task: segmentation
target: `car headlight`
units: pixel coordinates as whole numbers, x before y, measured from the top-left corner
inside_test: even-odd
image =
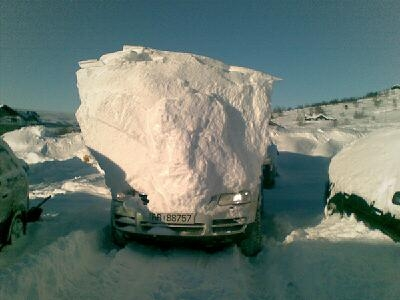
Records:
[[[124,202],[124,201],[126,197],[127,196],[123,193],[117,193],[115,199],[115,200],[120,202]]]
[[[248,203],[251,201],[250,192],[246,191],[241,191],[243,192],[235,193],[228,193],[219,195],[218,204],[221,206],[232,205],[236,205]]]
[[[137,193],[136,192],[134,189],[130,189],[124,192],[120,192],[116,193],[115,197],[113,197],[113,200],[115,200],[119,202],[123,202],[128,198],[131,196],[133,196]],[[140,193],[139,195],[141,195]]]
[[[134,217],[137,211],[137,206],[135,198],[120,194],[118,194],[114,199],[112,206],[115,214],[123,216],[132,217]]]

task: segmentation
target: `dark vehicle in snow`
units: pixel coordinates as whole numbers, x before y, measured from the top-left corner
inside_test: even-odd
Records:
[[[343,214],[354,214],[360,220],[372,227],[379,229],[396,241],[400,241],[400,181],[398,148],[400,148],[400,132],[396,130],[384,130],[372,134],[357,141],[343,150],[332,159],[329,170],[330,188],[325,213],[328,215],[337,212]]]
[[[367,200],[354,194],[336,193],[329,201],[327,208],[327,213],[329,214],[337,212],[343,214],[355,214],[357,218],[373,228],[377,228],[392,238],[396,242],[400,242],[400,219],[397,218],[389,212],[385,212],[377,208],[372,204],[368,204]],[[392,203],[400,207],[400,191],[393,194]]]
[[[26,171],[26,165],[14,155],[12,151],[4,141],[0,138],[0,245],[8,244],[12,243],[26,232],[27,215],[28,207],[28,183]]]

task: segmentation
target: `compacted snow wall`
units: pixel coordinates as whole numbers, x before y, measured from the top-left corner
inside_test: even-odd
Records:
[[[122,51],[104,55],[98,60],[90,60],[79,62],[80,68],[77,72],[77,82],[81,104],[76,114],[85,142],[98,160],[106,175],[106,181],[113,195],[130,187],[147,194],[150,201],[149,210],[160,212],[188,212],[198,209],[214,195],[225,192],[233,192],[245,189],[255,190],[259,181],[261,166],[269,143],[268,124],[270,117],[269,97],[275,78],[264,73],[240,67],[230,66],[216,60],[192,54],[169,52],[134,46],[124,46]]]

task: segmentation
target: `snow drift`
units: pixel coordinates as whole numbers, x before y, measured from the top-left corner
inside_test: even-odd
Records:
[[[275,77],[246,68],[230,66],[216,60],[192,54],[169,52],[134,46],[124,46],[122,51],[104,55],[98,60],[80,61],[80,68],[77,72],[77,82],[81,104],[76,114],[86,144],[93,152],[106,174],[106,181],[114,196],[130,186],[147,194],[150,200],[149,209],[158,212],[194,211],[216,194],[256,188],[259,181],[260,169],[268,144],[268,122],[270,118],[269,98]]]
[[[363,136],[363,133],[353,129],[322,128],[308,128],[306,129],[300,128],[298,129],[293,129],[289,131],[277,132],[273,132],[272,137],[273,141],[279,146],[279,150],[303,154],[313,156],[332,157],[342,149],[344,145],[348,144]]]
[[[43,126],[29,126],[10,132],[5,133],[3,136],[4,139],[10,146],[15,153],[17,157],[24,160],[26,163],[31,164],[41,163],[45,161],[60,160],[64,160],[76,157],[83,159],[86,155],[89,159],[90,154],[84,143],[80,134],[76,133],[72,133],[61,135],[57,134],[57,129],[48,128]]]
[[[400,216],[400,207],[391,203],[393,195],[396,191],[400,191],[400,158],[399,154],[400,144],[400,129],[386,129],[376,131],[367,136],[356,141],[352,144],[345,148],[332,159],[329,169],[329,179],[333,184],[331,194],[332,196],[340,192],[357,195],[365,199],[368,203],[385,212],[389,212],[399,218]]]

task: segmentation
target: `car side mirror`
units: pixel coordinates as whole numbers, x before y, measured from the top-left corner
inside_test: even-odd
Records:
[[[396,205],[400,205],[400,191],[396,192],[395,192],[392,199],[392,203]]]

